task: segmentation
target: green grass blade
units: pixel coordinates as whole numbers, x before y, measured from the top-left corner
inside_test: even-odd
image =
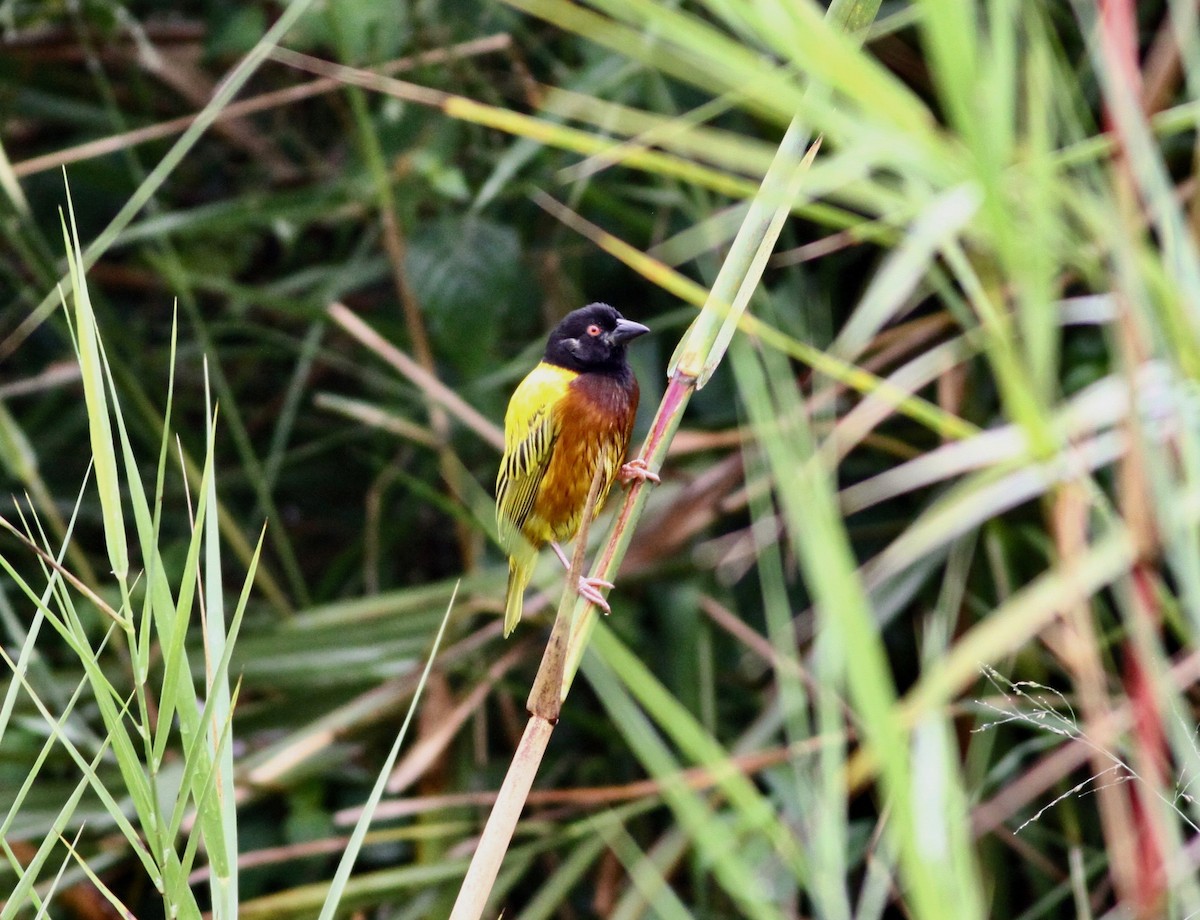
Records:
[[[433,665],[453,609],[454,600],[457,595],[457,588],[449,600],[440,626],[428,654],[426,664],[400,730],[380,771],[360,817],[357,822],[330,885],[319,916],[319,920],[333,920],[338,910],[350,879],[351,873],[377,806],[387,786],[387,782],[417,708],[417,703]]]
[[[68,210],[70,226],[63,217],[63,236],[68,255],[71,285],[75,306],[75,327],[77,331],[77,346],[85,399],[88,411],[91,450],[103,517],[105,540],[112,572],[119,581],[124,582],[128,578],[129,561],[119,475],[117,470],[108,404],[104,382],[98,335],[84,274],[84,261],[75,224],[73,204],[68,189]]]

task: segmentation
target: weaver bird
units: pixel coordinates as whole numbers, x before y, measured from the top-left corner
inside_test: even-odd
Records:
[[[615,480],[659,480],[641,460],[624,463],[639,401],[639,386],[626,357],[627,342],[648,332],[647,326],[625,319],[608,304],[594,303],[569,313],[550,333],[542,359],[513,392],[505,417],[505,449],[497,480],[497,519],[500,541],[509,558],[504,634],[507,638],[521,618],[524,592],[535,566],[539,549],[548,542],[569,571],[570,564],[557,541],[569,540],[578,532],[592,483],[599,469],[600,483],[594,512],[599,512]],[[613,587],[607,581],[580,577],[578,593],[607,612],[609,607],[599,589]]]

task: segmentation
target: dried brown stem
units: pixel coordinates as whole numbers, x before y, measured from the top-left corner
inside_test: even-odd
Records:
[[[198,118],[196,113],[106,137],[18,162],[12,165],[13,174],[19,178],[112,153],[134,146],[172,136],[184,131]],[[219,122],[242,118],[255,113],[291,104],[341,88],[343,81],[330,77],[322,77],[303,84],[258,95],[226,106],[214,121]],[[398,73],[424,65],[502,50],[511,46],[511,38],[506,32],[399,59],[377,69],[380,74]]]
[[[504,442],[501,430],[416,361],[381,336],[345,305],[335,302],[327,308],[329,315],[343,329],[386,361],[419,388],[427,398],[443,407],[460,422],[480,436],[483,441],[502,451]]]

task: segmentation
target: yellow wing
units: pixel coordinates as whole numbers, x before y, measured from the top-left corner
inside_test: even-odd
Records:
[[[505,450],[497,480],[497,520],[501,544],[511,555],[519,551],[526,540],[520,533],[532,510],[539,486],[549,464],[559,429],[559,420],[554,408],[576,376],[575,372],[562,368],[539,363],[524,379],[511,397],[505,417]]]

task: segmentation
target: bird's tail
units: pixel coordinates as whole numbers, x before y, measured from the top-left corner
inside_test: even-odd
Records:
[[[524,592],[530,580],[536,559],[536,552],[527,559],[514,555],[510,557],[504,628],[504,635],[506,639],[516,627],[522,616]]]

